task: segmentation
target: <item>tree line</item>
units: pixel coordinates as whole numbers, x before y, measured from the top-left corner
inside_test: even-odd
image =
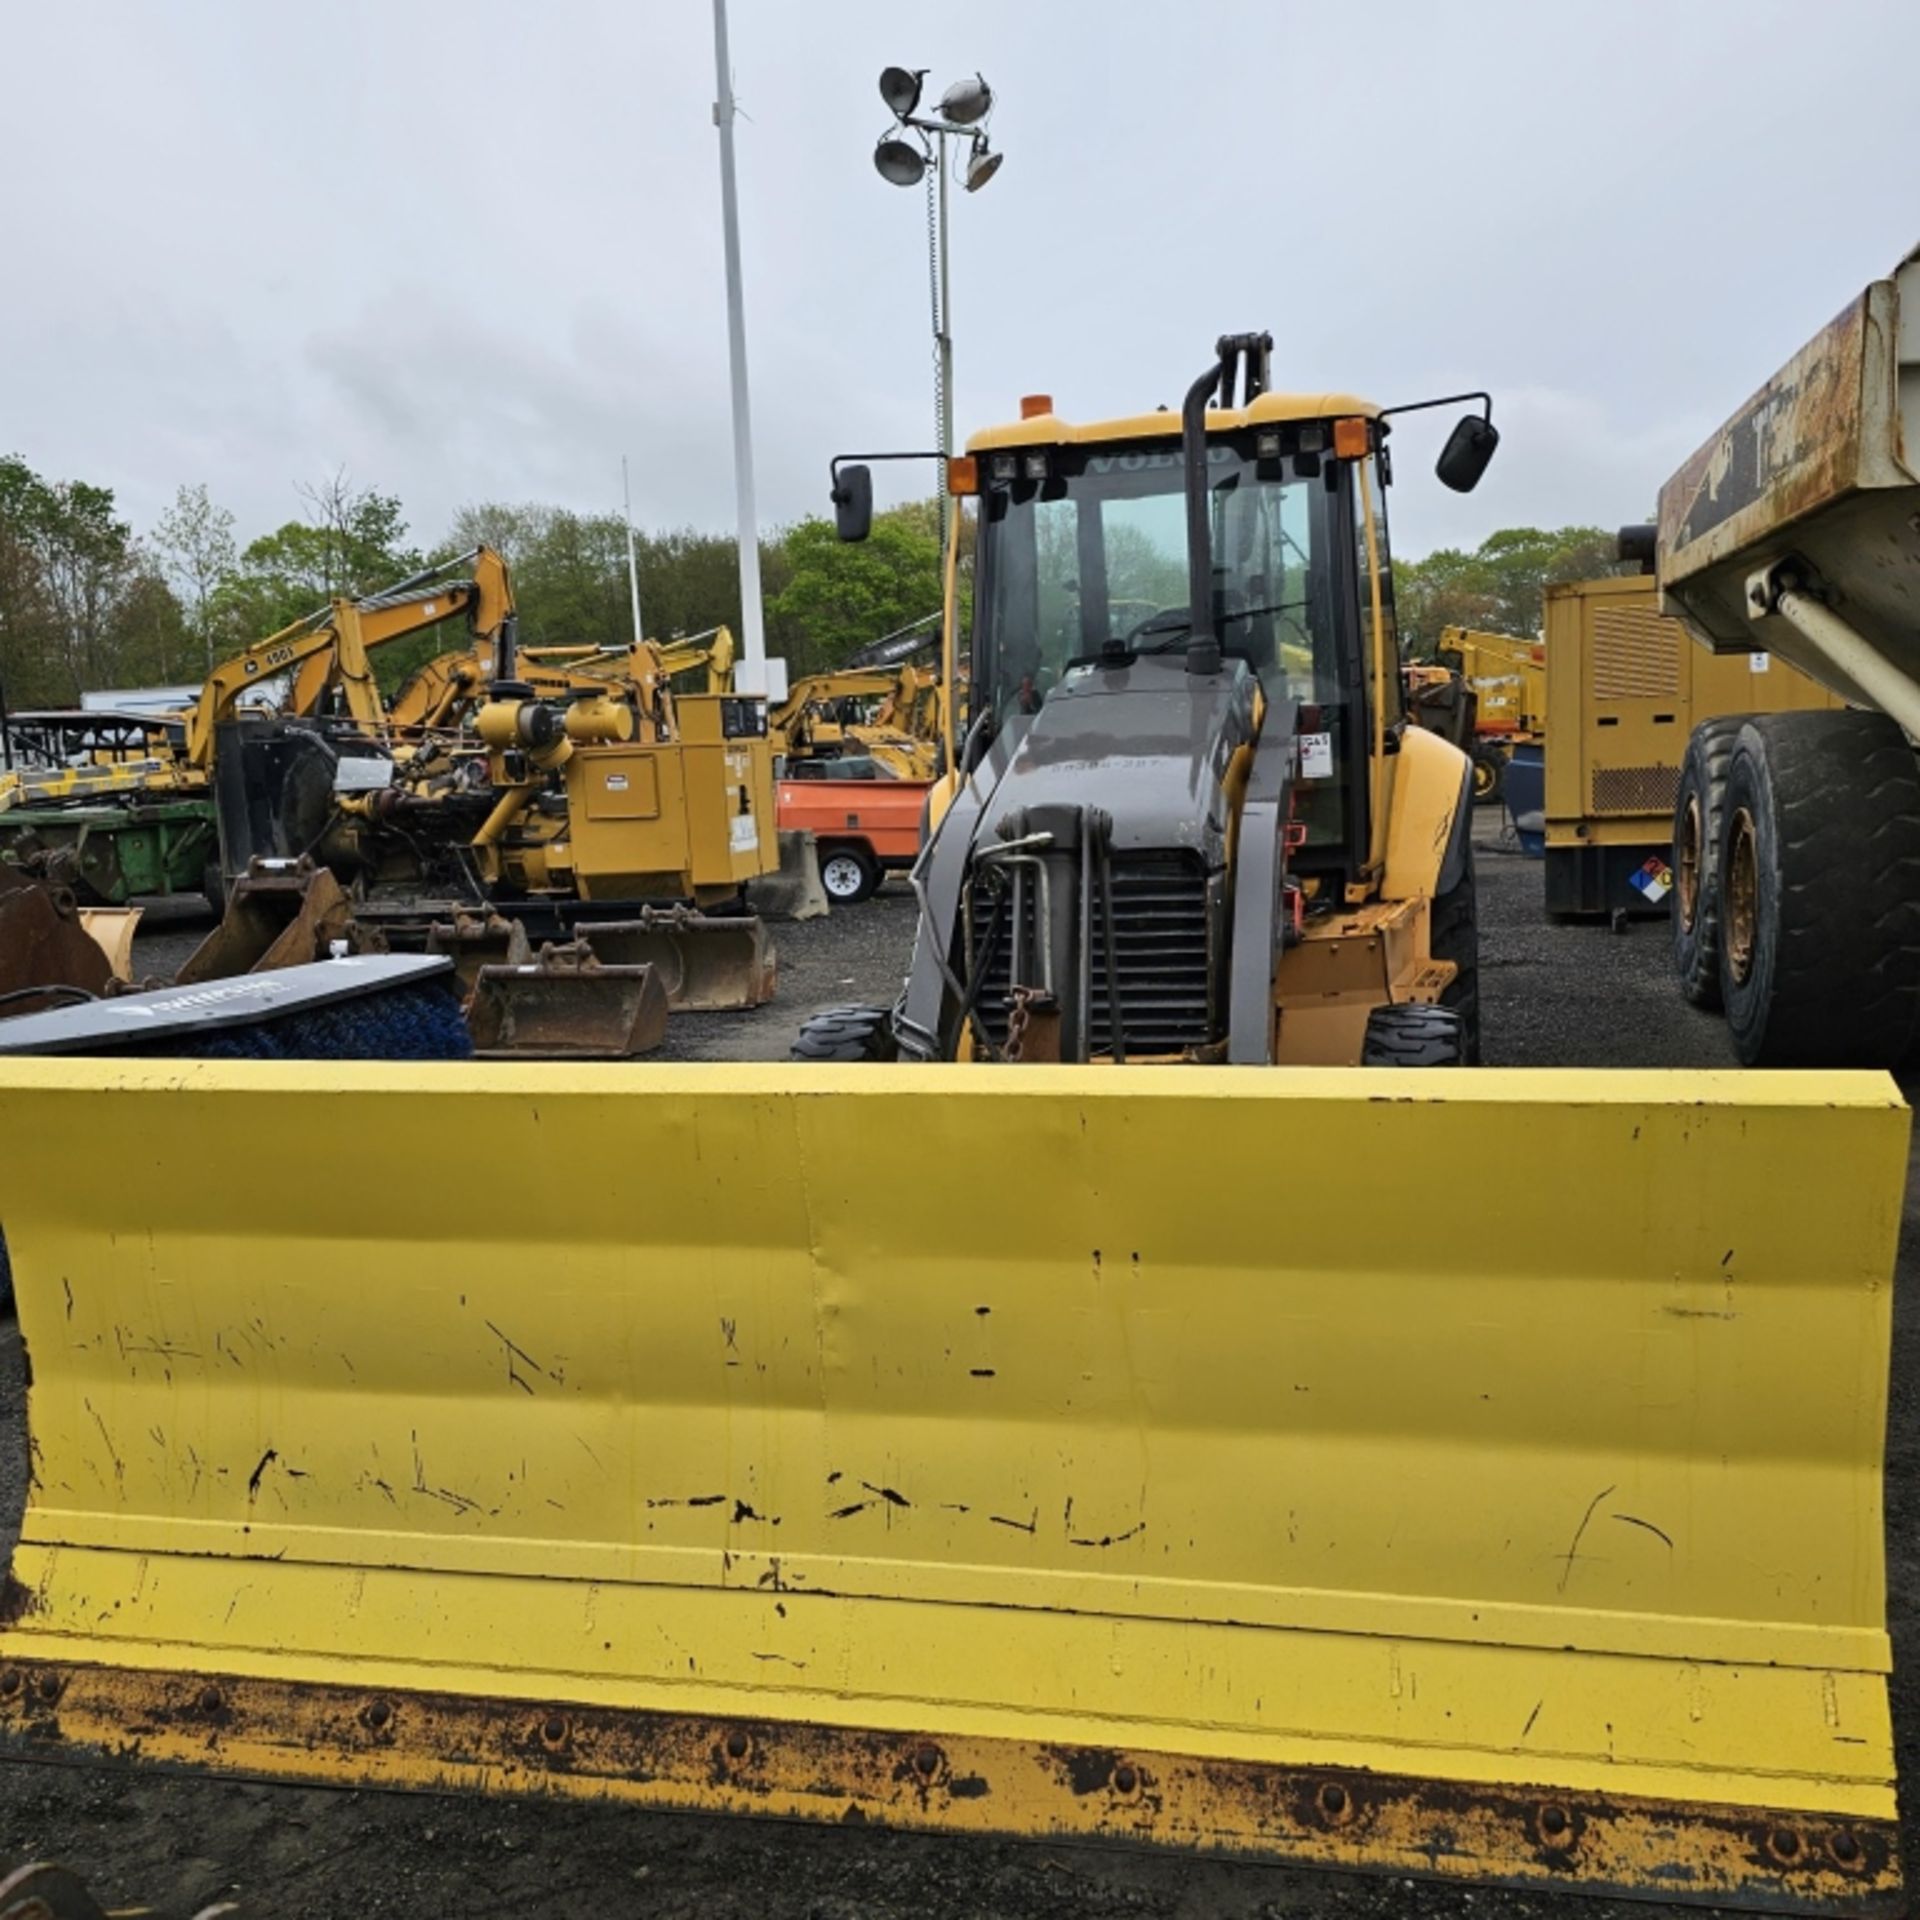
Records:
[[[543,645],[618,646],[632,637],[625,522],[618,513],[585,514],[538,503],[480,502],[461,509],[443,538],[431,545],[415,539],[398,498],[353,484],[343,472],[299,491],[303,515],[241,544],[234,517],[201,486],[183,486],[152,528],[139,535],[119,512],[111,489],[76,480],[47,480],[14,455],[0,458],[0,690],[12,708],[74,705],[83,692],[118,686],[196,683],[211,665],[344,595],[366,594],[486,543],[502,553],[512,570],[523,641]],[[838,666],[855,650],[936,610],[942,597],[937,502],[925,499],[877,515],[868,542],[843,546],[827,521],[809,517],[764,538],[761,560],[768,652],[786,657],[793,676]],[[1447,548],[1394,567],[1398,627],[1410,653],[1429,658],[1448,624],[1523,635],[1539,632],[1546,585],[1618,571],[1610,536],[1597,527],[1500,529],[1473,551]],[[731,536],[683,528],[636,535],[643,617],[649,637],[663,640],[741,621],[735,547]],[[387,685],[449,640],[432,634],[389,649],[379,668]]]
[[[82,693],[115,687],[196,683],[214,663],[307,616],[335,597],[365,595],[486,543],[501,552],[512,570],[522,640],[552,646],[620,646],[632,637],[625,519],[531,503],[480,502],[461,509],[443,538],[430,544],[414,537],[399,499],[338,475],[301,491],[302,515],[241,544],[234,517],[201,486],[181,486],[172,504],[143,535],[119,513],[111,488],[42,477],[17,456],[0,457],[0,690],[11,710],[75,705]],[[813,518],[768,533],[760,548],[768,652],[786,656],[793,676],[837,665],[856,649],[937,609],[942,595],[936,504],[926,500],[876,515],[868,542],[842,546],[829,523]],[[741,622],[736,547],[731,536],[684,528],[635,534],[646,635],[662,640]],[[390,686],[427,655],[458,642],[430,633],[384,650],[379,675]]]

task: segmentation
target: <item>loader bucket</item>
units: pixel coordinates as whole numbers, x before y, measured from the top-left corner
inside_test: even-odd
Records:
[[[710,917],[683,907],[662,909],[644,908],[636,920],[577,924],[575,931],[603,964],[614,966],[650,965],[658,974],[674,1011],[725,1011],[757,1008],[774,998],[777,956],[763,923],[756,917]]]
[[[451,955],[463,996],[471,996],[483,967],[519,967],[530,963],[534,956],[523,924],[495,914],[481,915],[456,914],[452,923],[434,923],[429,927],[426,952]]]
[[[656,1050],[665,1039],[668,999],[655,969],[644,965],[601,966],[581,941],[564,947],[544,946],[534,963],[480,967],[466,1017],[477,1055],[489,1059],[561,1060],[570,1059],[628,1059]]]
[[[338,941],[355,950],[366,950],[367,938],[355,925],[351,905],[332,872],[309,861],[279,862],[255,859],[246,875],[233,883],[222,919],[181,967],[175,981],[183,986],[323,961]]]
[[[914,1067],[289,1066],[0,1059],[1,1199],[27,1351],[33,1479],[0,1639],[0,1749],[342,1783],[602,1796],[636,1804],[1139,1843],[1342,1867],[1808,1912],[1898,1909],[1880,1477],[1908,1113],[1880,1075]],[[511,1195],[456,1180],[367,1181],[368,1140],[480,1141]],[[877,1200],[873,1176],[905,1143],[967,1185],[942,1218]],[[1526,1159],[1500,1236],[1457,1234],[1459,1166]],[[299,1180],[207,1182],[208,1166],[299,1166]]]

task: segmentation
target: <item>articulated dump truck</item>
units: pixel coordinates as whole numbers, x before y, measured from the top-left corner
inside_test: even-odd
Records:
[[[1268,391],[1264,377],[1233,407],[1229,364],[1186,411],[1076,429],[1047,410],[980,448],[974,475],[992,646],[918,880],[925,899],[892,1059],[691,1067],[0,1060],[1,1200],[28,1362],[32,1487],[0,1626],[0,1752],[326,1783],[603,1797],[632,1805],[1146,1845],[1255,1859],[1825,1914],[1899,1909],[1880,1492],[1894,1260],[1909,1116],[1883,1075],[1527,1072],[1285,1062],[1297,1035],[1353,1059],[1381,1004],[1465,1027],[1445,993],[1472,954],[1423,947],[1471,787],[1466,759],[1392,712],[1383,410]],[[1180,828],[1203,881],[1199,983],[1156,999],[1151,961],[1081,968],[1093,923],[1146,939],[1163,894],[1127,884],[1148,836]],[[385,1140],[459,1142],[498,1183],[367,1177]],[[1527,1170],[1498,1244],[1468,1230],[1457,1169],[1492,1158]],[[873,1174],[906,1149],[970,1197],[947,1209],[877,1205]],[[975,895],[1019,933],[985,997],[961,971]],[[1016,569],[1059,556],[1043,517],[1076,500],[1075,605]],[[1107,825],[1071,811],[1075,760],[1091,777]],[[1184,808],[1167,763],[1221,769]],[[1424,964],[1389,965],[1401,927]]]
[[[1859,294],[1732,417],[1661,489],[1657,526],[1622,529],[1621,552],[1655,573],[1663,605],[1717,653],[1775,653],[1845,702],[1843,710],[1727,716],[1695,727],[1683,767],[1674,821],[1675,962],[1683,992],[1698,1005],[1723,1008],[1737,1055],[1747,1065],[1892,1067],[1911,1057],[1920,1036],[1920,672],[1920,251]]]

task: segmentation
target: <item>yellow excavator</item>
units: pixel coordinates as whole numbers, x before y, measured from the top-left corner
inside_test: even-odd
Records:
[[[896,669],[844,669],[804,677],[793,683],[786,699],[769,713],[773,750],[789,762],[823,761],[854,755],[873,759],[889,778],[924,781],[936,777],[944,723],[940,683],[934,673],[906,664]],[[854,708],[866,709],[865,717],[854,717]]]
[[[1265,342],[1228,339],[1177,410],[1081,424],[1038,402],[948,468],[978,535],[970,721],[949,749],[907,990],[880,1023],[898,1060],[592,1069],[3,1057],[4,1220],[27,1350],[33,1476],[0,1621],[0,1751],[328,1783],[540,1794],[981,1835],[1012,1834],[1795,1913],[1899,1912],[1879,1470],[1909,1115],[1883,1075],[1530,1072],[1345,1065],[1402,1020],[1457,1063],[1473,1024],[1440,903],[1471,899],[1465,757],[1400,722],[1385,505],[1395,408],[1269,386]],[[367,1180],[368,1142],[469,1141],[538,1203],[483,1205],[466,1179]],[[960,1200],[940,1210],[876,1206],[873,1173],[906,1143]],[[1492,1161],[1517,1170],[1501,1235],[1474,1233],[1458,1168]],[[1441,479],[1469,485],[1492,448],[1484,406],[1448,442]],[[865,459],[835,464],[845,530],[871,513]],[[206,1168],[295,1166],[299,1181],[207,1181]],[[952,683],[959,533],[947,549],[947,684]]]
[[[198,770],[213,766],[220,729],[232,725],[249,695],[279,683],[285,686],[269,703],[282,716],[304,718],[332,711],[373,734],[384,734],[393,722],[376,680],[371,655],[377,649],[463,614],[475,638],[475,658],[487,662],[513,614],[512,584],[504,561],[490,548],[482,547],[419,572],[373,596],[334,598],[327,606],[250,646],[211,671],[186,717],[185,762]]]

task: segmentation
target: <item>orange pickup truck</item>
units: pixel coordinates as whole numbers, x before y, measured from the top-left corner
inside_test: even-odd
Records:
[[[777,821],[779,828],[811,830],[816,837],[822,882],[833,905],[845,905],[864,900],[877,889],[888,870],[909,868],[918,855],[929,783],[888,778],[787,777],[777,787]]]

